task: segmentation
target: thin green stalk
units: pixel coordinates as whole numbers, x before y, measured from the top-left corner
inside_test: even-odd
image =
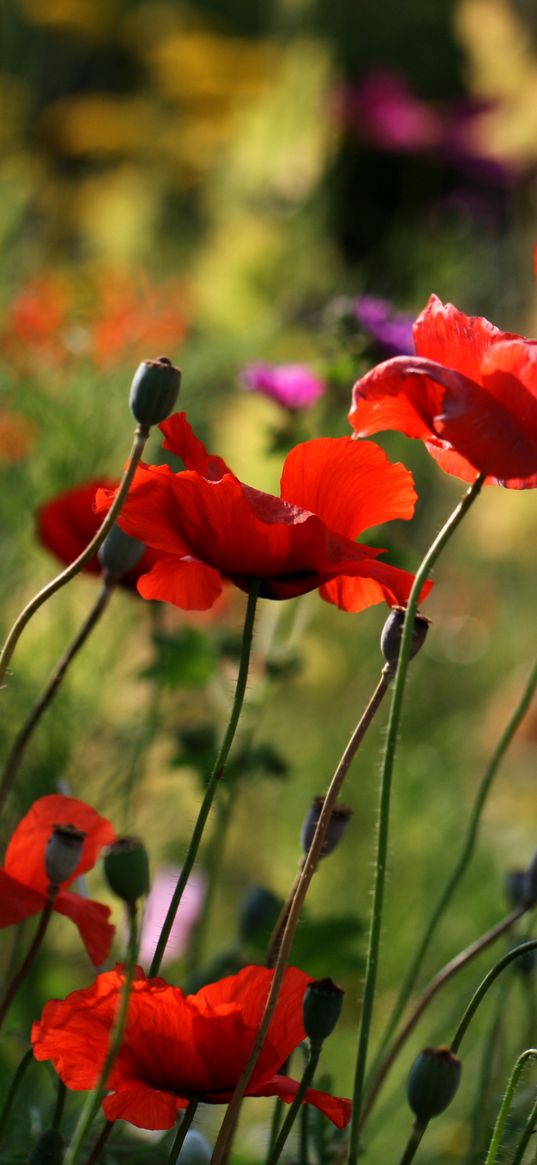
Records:
[[[179,905],[198,852],[207,819],[224,771],[228,755],[232,745],[243,705],[247,681],[256,608],[260,584],[259,580],[252,580],[249,594],[243,632],[241,655],[235,693],[229,723],[211,774],[185,859],[181,871],[153,957],[149,971],[149,978],[157,975]]]
[[[191,1125],[198,1106],[199,1100],[199,1096],[195,1096],[190,1099],[179,1126],[177,1134],[174,1140],[168,1160],[168,1165],[175,1165],[178,1161],[181,1149],[183,1145],[188,1131]]]
[[[0,654],[0,688],[4,681],[7,670],[18,641],[25,627],[31,618],[48,599],[77,575],[97,552],[116,519],[121,509],[129,489],[149,435],[149,429],[141,425],[137,425],[128,463],[121,480],[117,494],[111,507],[98,530],[86,548],[75,560],[33,597],[18,616],[10,631]]]
[[[388,848],[391,787],[406,677],[409,663],[413,631],[420,593],[429,574],[444,547],[458,527],[480,492],[484,478],[480,473],[431,545],[417,571],[407,605],[388,723],[381,781],[375,875],[365,976],[353,1095],[353,1111],[349,1140],[348,1165],[357,1165],[359,1151],[360,1121],[365,1074],[377,978]]]
[[[310,1046],[309,1058],[304,1070],[298,1089],[292,1102],[272,1150],[267,1160],[267,1165],[275,1165],[279,1160],[284,1147],[301,1107],[306,1092],[312,1083],[321,1053],[321,1044]]]
[[[521,944],[507,952],[486,975],[478,987],[464,1012],[450,1045],[450,1050],[456,1054],[468,1027],[476,1011],[490,987],[497,977],[509,964],[529,951],[537,949],[537,940],[533,939]]]
[[[300,1115],[299,1142],[299,1165],[309,1165],[309,1105],[303,1105]]]
[[[535,1132],[537,1121],[537,1100],[533,1105],[523,1133],[516,1148],[515,1153],[512,1159],[511,1165],[521,1165],[525,1154],[526,1149],[530,1141],[531,1137]]]
[[[531,1048],[524,1051],[518,1058],[515,1063],[507,1084],[494,1128],[486,1158],[485,1165],[495,1165],[497,1159],[501,1141],[513,1097],[517,1087],[519,1079],[528,1061],[537,1057],[537,1049]]]
[[[484,1150],[483,1141],[485,1128],[489,1128],[491,1123],[488,1116],[491,1106],[491,1097],[494,1073],[497,1069],[498,1059],[498,1048],[502,1035],[504,1022],[507,1018],[506,1007],[509,993],[512,986],[512,981],[504,980],[497,995],[494,1015],[480,1052],[480,1063],[477,1075],[477,1085],[471,1107],[469,1145],[466,1158],[466,1165],[476,1165],[483,1160]]]
[[[8,1011],[20,987],[27,976],[44,939],[53,910],[55,893],[50,893],[43,910],[30,947],[22,963],[5,992],[0,1005],[0,1028]]]
[[[67,1089],[61,1078],[58,1078],[56,1101],[51,1126],[54,1130],[59,1129],[65,1104]]]
[[[374,1071],[398,1024],[413,989],[425,956],[440,922],[472,858],[483,810],[494,780],[507,750],[532,701],[537,685],[537,662],[533,668],[517,705],[500,737],[484,773],[474,801],[460,855],[444,887],[428,923],[403,981],[397,999],[383,1033],[371,1071]]]
[[[427,1123],[422,1123],[417,1119],[412,1128],[411,1134],[400,1162],[400,1165],[409,1165],[413,1161],[427,1127]]]
[[[186,971],[187,975],[199,966],[201,960],[215,895],[220,882],[222,866],[228,831],[239,789],[239,779],[235,778],[227,791],[227,797],[221,799],[217,804],[213,831],[204,862],[207,873],[207,881],[201,914],[195,926],[189,945],[186,963]]]
[[[26,1071],[33,1059],[33,1049],[30,1047],[24,1054],[15,1072],[8,1090],[0,1116],[0,1142],[8,1122],[13,1104],[19,1087],[22,1081]]]
[[[116,1123],[112,1121],[106,1121],[103,1126],[99,1135],[87,1160],[86,1165],[97,1165],[98,1160],[102,1151],[110,1136],[116,1126]]]
[[[98,1112],[106,1091],[107,1081],[115,1059],[120,1049],[127,1021],[131,988],[135,972],[138,948],[137,909],[135,905],[129,907],[129,938],[124,980],[120,991],[117,1012],[111,1032],[108,1050],[94,1089],[87,1096],[64,1159],[64,1165],[74,1165],[78,1161],[84,1140]]]
[[[107,577],[104,582],[97,599],[80,629],[55,667],[14,741],[5,763],[0,783],[0,812],[2,809],[28,744],[44,713],[51,703],[69,667],[103,614],[110,600],[114,587],[114,581]]]

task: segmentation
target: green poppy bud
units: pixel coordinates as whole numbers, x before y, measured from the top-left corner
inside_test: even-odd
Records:
[[[189,1130],[186,1135],[182,1146],[178,1156],[176,1165],[209,1165],[212,1155],[212,1150],[206,1139],[196,1130]]]
[[[259,940],[261,935],[266,934],[268,938],[279,916],[283,904],[281,899],[277,898],[271,891],[261,886],[254,886],[247,892],[241,903],[239,919],[239,929],[241,940],[247,942]]]
[[[303,1021],[306,1034],[314,1045],[322,1043],[332,1032],[338,1021],[342,1008],[344,992],[331,978],[324,978],[312,982],[308,986],[305,993],[303,1003]]]
[[[388,665],[395,667],[398,659],[406,611],[405,607],[394,607],[387,619],[382,630],[380,644],[382,653]],[[411,643],[410,658],[412,658],[419,652],[425,641],[431,621],[420,613],[416,613]]]
[[[44,857],[45,871],[51,885],[57,888],[67,881],[75,871],[81,859],[86,834],[70,824],[54,826],[46,844]]]
[[[65,1142],[63,1137],[59,1130],[50,1128],[43,1133],[34,1147],[28,1159],[28,1165],[62,1165],[65,1149]]]
[[[149,875],[149,862],[147,852],[142,841],[135,837],[123,837],[117,839],[108,849],[104,858],[104,871],[110,889],[119,897],[128,904],[132,906],[143,896],[148,893],[150,884]]]
[[[114,524],[103,542],[98,554],[99,559],[104,570],[110,575],[119,578],[137,565],[146,548],[144,543],[124,533],[117,524]]]
[[[450,1104],[459,1087],[462,1066],[460,1061],[448,1047],[425,1048],[415,1060],[410,1070],[407,1082],[407,1097],[409,1105],[420,1122],[424,1123],[443,1112]]]
[[[180,388],[181,373],[171,362],[168,357],[162,356],[155,359],[142,362],[135,373],[130,389],[129,404],[135,419],[145,428],[158,424],[167,418],[174,408]]]
[[[343,838],[352,814],[351,808],[343,804],[338,804],[332,810],[328,826],[319,857],[323,858],[332,853],[340,843]],[[320,796],[314,799],[310,809],[302,827],[301,840],[304,855],[308,855],[324,804],[324,797]]]
[[[523,896],[523,900],[521,904],[528,908],[533,908],[537,903],[537,854],[535,854],[524,875]]]

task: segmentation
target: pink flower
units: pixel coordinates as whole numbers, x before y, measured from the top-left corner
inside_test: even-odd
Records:
[[[324,394],[326,387],[324,381],[309,370],[304,364],[294,364],[270,365],[258,361],[246,367],[240,377],[241,386],[245,389],[261,393],[275,400],[286,409],[295,410],[311,407]]]
[[[155,876],[146,903],[140,941],[139,960],[142,965],[147,966],[151,963],[180,872],[180,866],[161,866]],[[172,928],[165,950],[163,963],[170,962],[182,956],[186,949],[193,929],[201,914],[205,892],[205,879],[201,873],[193,871],[188,880]]]

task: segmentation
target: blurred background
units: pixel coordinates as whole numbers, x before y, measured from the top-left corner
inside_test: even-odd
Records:
[[[418,0],[412,2],[253,0],[3,0],[0,13],[0,519],[3,534],[2,623],[5,632],[24,601],[50,577],[54,562],[33,533],[36,509],[56,494],[97,475],[118,477],[131,444],[126,392],[137,361],[164,352],[183,368],[182,405],[199,435],[248,483],[277,493],[282,457],[296,439],[350,433],[346,419],[353,380],[380,358],[411,350],[410,324],[433,292],[471,314],[484,314],[503,329],[537,336],[533,251],[537,213],[537,12],[531,0]],[[426,607],[434,625],[410,681],[398,765],[379,1012],[387,1015],[414,943],[456,857],[482,772],[533,665],[536,550],[535,498],[493,487],[483,496],[436,570],[436,587]],[[66,788],[147,841],[155,870],[184,856],[210,758],[229,707],[244,596],[229,592],[219,610],[197,618],[119,593],[30,744],[3,826],[4,839],[37,795]],[[376,607],[357,617],[326,606],[315,594],[290,604],[262,603],[242,750],[212,822],[199,870],[218,869],[197,967],[262,957],[259,936],[238,936],[239,906],[255,886],[283,899],[297,870],[300,827],[312,797],[323,791],[381,667],[378,639],[386,612]],[[350,1092],[383,721],[382,716],[365,743],[344,796],[355,812],[345,843],[317,876],[295,960],[314,975],[332,975],[347,988],[346,1022],[324,1057],[336,1091]],[[427,962],[429,974],[503,915],[505,871],[528,863],[535,848],[537,710],[525,719],[490,797],[475,859]],[[0,731],[3,753],[57,657],[95,600],[95,578],[78,579],[36,617],[20,645],[4,699],[9,712]],[[420,499],[413,523],[395,522],[380,534],[391,560],[412,570],[461,493],[461,483],[443,476],[419,445],[389,433],[378,441],[413,470]],[[56,920],[55,938],[21,1004],[21,1028],[48,997],[88,982],[89,967],[67,924]],[[467,1087],[422,1147],[423,1162],[459,1161],[481,1148],[471,1118],[480,1061],[479,1024]],[[510,1021],[497,1019],[502,1057],[484,1098],[490,1106],[536,1016],[533,986],[513,976]],[[394,1160],[410,1123],[400,1092],[408,1053],[373,1126],[376,1160]],[[464,999],[488,964],[485,957],[424,1022],[415,1046],[448,1039]],[[306,396],[281,399],[270,376],[273,367],[299,364]],[[241,1149],[246,1161],[256,1136],[261,1102]],[[188,951],[172,973],[181,983],[190,972]],[[147,461],[162,457],[156,435]],[[95,873],[91,893],[105,895]]]

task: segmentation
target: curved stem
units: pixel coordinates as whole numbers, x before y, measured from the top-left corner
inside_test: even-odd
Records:
[[[139,424],[136,429],[133,443],[127,467],[123,475],[114,501],[94,537],[82,553],[67,567],[33,597],[18,616],[10,631],[0,654],[0,686],[2,685],[17,643],[25,627],[31,618],[48,599],[78,574],[96,553],[117,518],[129,489],[149,435],[149,430]]]
[[[408,668],[416,612],[422,587],[444,547],[460,524],[480,492],[484,479],[483,475],[479,475],[436,537],[417,570],[407,605],[388,723],[383,764],[379,807],[376,864],[362,1007],[353,1093],[353,1111],[349,1140],[348,1165],[357,1165],[359,1150],[360,1117],[378,966],[388,847],[389,821],[392,779],[406,677]]]
[[[96,1084],[86,1099],[64,1159],[64,1165],[74,1165],[78,1159],[86,1136],[105,1096],[108,1077],[122,1042],[127,1020],[131,988],[135,972],[138,946],[138,935],[136,905],[129,907],[129,936],[127,958],[124,973],[124,980],[120,992],[117,1011],[111,1032],[109,1047]]]
[[[306,1092],[312,1082],[320,1058],[321,1044],[314,1046],[310,1046],[310,1054],[297,1091],[284,1121],[273,1148],[267,1160],[267,1165],[276,1165],[280,1157],[284,1147],[301,1107]]]
[[[309,850],[304,862],[288,914],[274,969],[274,975],[253,1049],[237,1084],[220,1129],[213,1153],[212,1165],[222,1165],[226,1158],[234,1132],[239,1109],[263,1046],[277,1002],[302,906],[318,863],[337,798],[352,761],[388,689],[392,676],[391,668],[386,667],[368,704],[348,743],[332,778]]]
[[[453,1053],[457,1052],[468,1027],[475,1013],[491,985],[502,971],[514,960],[529,951],[537,949],[537,940],[533,939],[523,943],[506,953],[487,974],[478,987],[464,1012],[450,1045],[450,1049]]]
[[[517,705],[501,735],[484,773],[474,801],[460,855],[444,887],[424,932],[405,977],[397,999],[382,1036],[372,1071],[374,1071],[402,1016],[434,934],[471,860],[484,807],[495,777],[513,737],[530,705],[537,686],[537,664],[535,664]]]
[[[523,1133],[516,1148],[514,1155],[512,1159],[511,1165],[521,1165],[528,1145],[532,1135],[534,1134],[537,1122],[537,1100],[533,1105]]]
[[[6,760],[0,782],[0,813],[2,809],[27,746],[42,716],[52,701],[68,669],[107,607],[114,589],[114,582],[106,578],[97,599],[77,634],[53,670],[46,684],[17,735]]]
[[[19,988],[25,979],[40,948],[46,933],[53,909],[55,895],[49,894],[41,916],[30,947],[21,965],[7,989],[0,1004],[0,1028]]]
[[[226,761],[233,741],[243,705],[247,681],[256,608],[259,590],[259,580],[253,580],[249,594],[243,632],[241,656],[235,693],[229,723],[211,774],[185,859],[181,871],[153,957],[149,971],[149,978],[157,975],[179,905],[196,857],[210,810],[225,768]]]
[[[30,1047],[24,1054],[18,1065],[8,1090],[0,1116],[0,1142],[9,1118],[15,1097],[26,1071],[33,1059],[33,1048]]]
[[[486,1159],[485,1165],[496,1165],[501,1140],[511,1104],[521,1074],[528,1060],[537,1058],[537,1049],[531,1048],[523,1052],[516,1061],[509,1079],[495,1124]]]
[[[177,1134],[174,1140],[168,1160],[168,1165],[175,1165],[178,1161],[181,1149],[183,1145],[188,1131],[192,1123],[199,1101],[199,1097],[195,1096],[190,1099],[179,1126]]]

